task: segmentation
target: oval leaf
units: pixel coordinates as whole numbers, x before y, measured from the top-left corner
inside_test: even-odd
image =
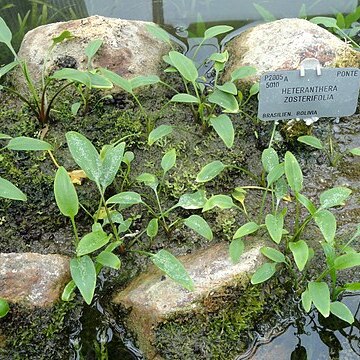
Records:
[[[199,99],[196,97],[192,95],[183,93],[179,93],[179,94],[174,95],[171,100],[172,102],[189,103],[200,103]]]
[[[267,247],[265,246],[260,249],[262,254],[271,260],[277,263],[284,263],[285,261],[285,256],[279,251],[271,247]]]
[[[279,163],[281,164],[276,165],[269,173],[267,176],[267,182],[269,187],[283,176],[285,172],[284,164],[283,163]]]
[[[181,262],[174,256],[169,252],[163,249],[156,254],[151,256],[151,259],[156,266],[161,270],[167,274],[170,278],[182,286],[186,289],[191,291],[194,290],[194,285],[193,281],[189,276],[186,270]]]
[[[295,192],[300,192],[303,186],[303,177],[301,169],[299,164],[295,157],[291,152],[287,151],[285,155],[285,174],[289,185],[291,189]]]
[[[55,176],[54,187],[54,193],[56,202],[58,207],[63,215],[74,219],[79,209],[79,205],[77,193],[68,173],[67,172],[64,167],[60,167],[57,171]]]
[[[223,141],[225,145],[229,148],[233,147],[234,139],[234,130],[233,125],[231,120],[227,115],[223,114],[219,116],[210,120],[210,122],[213,128]]]
[[[159,219],[155,218],[151,220],[150,221],[147,226],[146,231],[147,235],[151,238],[153,238],[157,235],[158,231],[158,220]]]
[[[214,26],[206,30],[204,34],[204,40],[207,39],[205,40],[212,38],[230,31],[233,30],[233,27],[225,25],[216,25],[218,26]]]
[[[216,104],[223,108],[224,112],[233,113],[237,113],[239,110],[239,105],[234,95],[222,91],[218,89],[215,89],[213,93],[209,95],[208,99],[210,103]]]
[[[234,239],[230,244],[229,249],[230,257],[231,261],[235,264],[238,263],[244,251],[245,246],[243,240],[240,238],[236,239]]]
[[[41,140],[28,137],[20,136],[22,137],[16,137],[11,139],[8,143],[6,147],[7,148],[11,150],[24,151],[40,151],[53,150],[53,148],[50,144],[46,142]]]
[[[94,264],[90,257],[88,255],[79,258],[75,258],[70,260],[70,269],[72,278],[74,281],[85,301],[90,306],[94,294],[96,283],[96,272]]]
[[[164,174],[174,167],[176,162],[176,151],[175,149],[171,149],[164,155],[161,161],[161,166],[164,172]]]
[[[13,184],[9,181],[1,177],[0,178],[0,198],[4,198],[13,200],[26,201],[27,199],[26,195],[19,189]]]
[[[275,274],[276,270],[276,263],[265,263],[265,264],[258,268],[251,278],[251,282],[253,285],[258,284],[264,282],[269,279]]]
[[[300,142],[315,148],[318,149],[322,150],[323,148],[321,141],[317,138],[313,136],[301,136],[296,139]]]
[[[235,233],[233,237],[233,239],[235,239],[240,238],[253,233],[257,231],[259,229],[259,225],[254,222],[248,222],[240,227]]]
[[[193,61],[184,55],[176,51],[170,51],[169,53],[169,57],[173,66],[176,68],[184,79],[194,84],[198,77],[198,72],[196,67]]]
[[[263,150],[261,160],[262,158],[262,163],[264,170],[268,173],[270,173],[278,164],[279,166],[279,158],[276,151],[272,148],[268,148]]]
[[[325,318],[329,316],[330,312],[330,292],[328,286],[325,282],[309,282],[308,285],[309,293],[311,298],[314,305],[317,309]]]
[[[345,321],[350,324],[352,324],[354,321],[354,317],[351,312],[349,308],[344,304],[338,301],[337,301],[330,304],[330,312],[339,318]]]
[[[337,270],[341,270],[350,268],[358,266],[360,266],[360,253],[347,253],[336,258],[334,262],[335,269]]]
[[[88,61],[90,61],[97,52],[101,46],[103,42],[101,39],[94,39],[96,40],[92,40],[86,47],[85,50],[85,54],[88,58]]]
[[[229,209],[235,206],[232,200],[232,198],[226,195],[214,195],[204,204],[202,212],[205,212],[217,207],[221,209]]]
[[[144,86],[152,85],[156,84],[160,82],[160,78],[156,75],[151,75],[145,76],[142,75],[135,77],[130,80],[131,85],[133,90],[139,87]]]
[[[237,88],[235,84],[231,82],[227,82],[222,85],[217,85],[216,87],[223,92],[228,93],[233,95],[237,95],[238,91]]]
[[[100,183],[104,189],[110,185],[114,180],[116,175],[119,170],[123,157],[125,147],[125,143],[123,142],[115,146],[108,146],[106,149],[105,154],[101,153],[101,158],[103,155],[101,167]]]
[[[5,299],[1,298],[0,299],[0,318],[2,318],[6,316],[10,309],[8,302]]]
[[[142,201],[141,197],[138,193],[132,192],[128,191],[130,192],[123,192],[115,195],[109,198],[106,202],[108,204],[120,204],[122,208],[124,208],[129,207],[133,205],[142,203]]]
[[[55,71],[51,77],[49,77],[53,79],[64,80],[78,82],[84,85],[89,88],[91,88],[91,81],[89,73],[75,69],[71,68],[63,68],[63,69]]]
[[[126,79],[117,74],[116,73],[106,69],[101,68],[103,69],[100,70],[102,75],[103,75],[115,85],[119,87],[129,93],[132,94],[132,86],[130,82]]]
[[[171,44],[170,37],[168,33],[157,25],[153,24],[146,24],[146,28],[149,33],[155,38],[164,42]]]
[[[208,240],[212,240],[213,238],[213,234],[211,229],[207,222],[200,216],[196,215],[191,215],[191,216],[184,220],[184,224],[191,229]]]
[[[12,34],[11,31],[1,16],[0,19],[0,41],[1,43],[5,43],[8,47],[11,47]]]
[[[345,187],[343,187],[339,186],[325,191],[320,195],[320,201],[321,207],[325,209],[337,206],[341,206],[345,204],[345,202],[351,194],[351,190]]]
[[[173,130],[172,126],[168,125],[161,125],[155,129],[151,131],[148,137],[148,145],[152,145],[153,144],[158,140],[170,134]]]
[[[311,310],[312,301],[309,290],[307,288],[301,295],[301,297],[302,305],[305,311],[308,312]]]
[[[104,231],[95,231],[88,234],[87,234],[80,240],[76,250],[77,254],[77,256],[81,256],[92,253],[108,243],[111,237],[111,235],[107,235]]]
[[[268,231],[272,239],[275,243],[279,244],[281,240],[283,232],[284,220],[284,216],[282,213],[278,213],[275,215],[271,214],[267,214],[265,220],[265,224]]]
[[[103,251],[96,257],[96,261],[102,265],[108,267],[112,268],[117,270],[120,269],[121,263],[120,259],[116,255],[111,252],[107,251]]]
[[[205,195],[205,191],[203,190],[198,190],[198,191],[192,194],[185,194],[180,197],[178,203],[175,205],[186,209],[198,209],[203,208],[207,200]]]
[[[201,183],[206,182],[211,180],[221,173],[225,168],[225,165],[220,161],[217,160],[210,163],[203,167],[196,177],[196,181]]]
[[[231,81],[233,81],[233,82],[237,80],[242,79],[246,77],[255,75],[257,72],[256,68],[249,66],[243,66],[238,69],[234,70],[231,74]]]
[[[326,241],[331,244],[333,243],[336,231],[336,219],[335,217],[330,211],[326,210],[322,210],[315,213],[314,218],[315,221]]]
[[[309,250],[308,246],[305,241],[301,240],[296,242],[291,242],[289,243],[289,247],[294,257],[295,262],[300,272],[303,270],[309,258]]]

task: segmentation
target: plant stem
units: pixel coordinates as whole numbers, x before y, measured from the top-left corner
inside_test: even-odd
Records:
[[[55,166],[58,168],[60,168],[60,166],[57,162],[54,156],[55,155],[53,155],[51,150],[47,150],[48,153]]]
[[[164,228],[167,234],[168,232],[169,234],[169,229],[166,222],[164,215],[164,213],[161,206],[160,200],[158,196],[158,193],[155,188],[154,192],[155,192],[156,199],[160,213],[160,216],[162,220]]]
[[[270,149],[274,138],[277,124],[277,123],[275,120],[271,136],[269,143],[268,149],[269,147]]]
[[[75,237],[75,247],[76,249],[79,243],[79,239],[76,225],[74,218],[75,217],[70,217],[74,233]]]
[[[113,233],[115,237],[116,241],[121,241],[120,237],[119,237],[117,229],[112,220],[111,217],[109,210],[108,210],[104,196],[104,192],[99,188],[99,190],[101,195],[101,199],[103,203],[107,217],[112,229]]]

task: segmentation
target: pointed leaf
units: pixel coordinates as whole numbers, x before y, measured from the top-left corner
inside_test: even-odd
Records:
[[[184,79],[194,84],[198,77],[198,72],[196,67],[193,61],[184,55],[176,51],[170,51],[169,53],[169,57],[173,66],[176,68]]]
[[[189,103],[200,103],[199,99],[196,97],[192,95],[184,93],[181,93],[174,95],[171,100],[172,102]]]
[[[360,291],[360,282],[356,282],[352,283],[349,283],[344,285],[344,288],[348,291],[353,291],[351,292]]]
[[[137,177],[136,180],[139,182],[141,182],[155,191],[159,183],[159,182],[156,176],[152,174],[148,173],[143,173]]]
[[[216,132],[220,137],[228,148],[232,148],[234,141],[234,130],[233,125],[231,120],[227,115],[223,114],[215,118],[210,118],[210,122],[212,126]]]
[[[113,83],[105,77],[102,75],[96,73],[92,73],[88,72],[87,75],[89,76],[91,84],[91,88],[100,89],[112,89],[113,87]]]
[[[152,238],[156,237],[156,236],[158,232],[158,219],[156,218],[154,218],[150,220],[147,226],[146,231],[148,237]]]
[[[234,95],[222,91],[218,89],[215,89],[213,93],[208,96],[208,101],[211,103],[216,104],[223,108],[224,112],[231,113],[237,113],[239,110],[239,105]]]
[[[55,176],[54,187],[54,193],[56,202],[58,207],[63,215],[74,219],[79,210],[79,206],[78,197],[74,186],[67,172],[64,167],[60,167],[57,171]]]
[[[149,33],[155,38],[164,42],[171,44],[170,37],[168,33],[157,25],[153,24],[146,24],[146,28]]]
[[[108,243],[111,237],[111,235],[107,235],[106,232],[98,230],[87,234],[80,240],[76,250],[77,254],[79,257],[84,255],[89,254],[99,249]]]
[[[11,150],[24,151],[40,151],[53,150],[53,148],[50,144],[46,142],[41,140],[28,137],[20,136],[21,137],[16,137],[11,139],[8,143],[6,147],[7,148]]]
[[[315,221],[325,239],[329,244],[333,243],[336,231],[336,219],[335,217],[330,211],[326,210],[322,210],[315,213],[314,218]]]
[[[281,178],[285,173],[284,163],[280,163],[273,168],[272,169],[267,176],[267,183],[269,187],[275,182]]]
[[[240,79],[246,78],[246,77],[255,75],[257,72],[256,68],[249,66],[244,66],[234,70],[231,74],[231,81],[233,82]]]
[[[276,151],[272,148],[268,148],[263,150],[261,160],[262,158],[262,163],[263,167],[267,173],[270,173],[275,167],[279,165],[279,158]]]
[[[259,93],[259,90],[260,86],[259,82],[255,82],[257,83],[254,83],[251,87],[249,91],[249,95],[250,97],[255,95]]]
[[[296,193],[296,199],[308,210],[311,215],[314,215],[317,209],[316,208],[314,204],[305,196],[299,193]]]
[[[209,39],[215,37],[219,35],[230,31],[233,30],[233,27],[225,25],[216,25],[218,26],[214,26],[206,30],[204,34],[204,39]]]
[[[301,271],[305,268],[305,266],[309,258],[309,250],[308,246],[306,242],[302,240],[295,242],[291,242],[289,243],[289,247],[294,257],[295,262],[300,272]]]
[[[90,180],[94,181],[99,184],[101,173],[101,167],[102,167],[99,155],[97,151],[93,145],[86,137],[79,133],[72,131],[66,133],[66,137],[69,149],[71,154],[75,161],[86,174]]]
[[[282,213],[278,213],[274,215],[272,214],[267,214],[265,220],[265,224],[268,231],[272,239],[275,243],[279,244],[281,240],[283,232],[284,220],[284,216]]]
[[[156,254],[150,257],[151,259],[156,266],[161,270],[167,274],[170,278],[179,284],[186,289],[192,291],[194,290],[194,285],[193,281],[189,276],[186,270],[180,261],[174,256],[169,252],[163,249]]]
[[[271,260],[277,263],[285,263],[285,256],[279,251],[271,247],[268,247],[264,246],[260,250],[262,254]]]
[[[239,238],[231,241],[229,248],[230,257],[231,261],[235,264],[239,262],[242,254],[243,254],[245,246],[243,240],[240,238]]]
[[[312,301],[309,290],[307,288],[301,295],[302,307],[303,305],[304,310],[308,313],[311,309]]]
[[[64,68],[54,72],[50,77],[51,79],[66,80],[71,81],[78,82],[84,85],[89,88],[91,88],[91,80],[89,74],[89,73],[75,69],[71,68]]]
[[[96,257],[96,261],[104,266],[112,268],[117,270],[120,269],[121,263],[120,259],[116,255],[111,252],[107,251],[103,251]]]
[[[9,47],[11,47],[12,34],[11,31],[1,16],[0,18],[0,43],[4,43]]]
[[[161,161],[161,166],[164,172],[164,174],[168,172],[169,170],[175,166],[176,160],[176,151],[175,149],[171,149],[164,155]]]
[[[335,18],[325,17],[315,17],[310,20],[310,22],[311,22],[318,25],[320,24],[326,26],[324,27],[337,28],[337,21]]]
[[[92,40],[86,47],[85,50],[85,54],[88,58],[88,61],[92,61],[91,60],[97,52],[101,46],[103,42],[101,39],[94,39],[96,40]]]
[[[301,136],[296,139],[300,142],[315,148],[318,149],[322,150],[323,148],[323,146],[320,140],[317,138],[313,136]]]
[[[0,78],[2,77],[10,71],[15,67],[20,64],[19,63],[18,61],[14,61],[10,63],[1,67],[0,70]]]
[[[203,212],[205,212],[217,207],[221,209],[227,209],[231,208],[235,206],[232,200],[232,198],[226,195],[214,195],[208,200],[207,200],[203,207],[202,213]]]
[[[103,69],[100,69],[101,74],[103,75],[115,85],[119,87],[127,92],[131,94],[133,93],[131,82],[112,71],[105,69],[101,68]]]
[[[354,321],[354,317],[351,312],[349,308],[344,304],[338,301],[336,301],[330,304],[330,312],[339,318],[345,321],[350,324],[352,324]]]
[[[259,225],[254,222],[248,222],[240,227],[235,233],[233,237],[233,239],[241,238],[242,237],[246,236],[255,232],[260,228]]]
[[[357,156],[360,156],[360,147],[356,148],[354,148],[350,150],[350,153]]]
[[[203,167],[196,177],[196,181],[202,183],[202,182],[206,182],[211,180],[221,173],[225,168],[226,166],[220,161],[217,160],[210,163]]]
[[[265,263],[265,264],[258,268],[251,278],[251,282],[253,285],[258,284],[264,282],[269,279],[275,274],[276,270],[276,263]]]
[[[191,216],[184,220],[184,224],[191,229],[208,240],[212,240],[213,238],[213,234],[211,229],[207,222],[200,216],[196,215],[191,215]]]
[[[303,186],[303,177],[302,172],[300,166],[295,157],[291,152],[287,151],[285,155],[285,174],[289,185],[292,190],[296,192],[300,192]]]
[[[332,188],[321,193],[320,198],[320,203],[322,208],[324,209],[333,207],[337,206],[341,206],[345,204],[345,202],[351,194],[351,190],[345,187],[343,187],[339,186],[339,187]]]
[[[339,256],[335,259],[334,264],[336,270],[341,270],[350,268],[358,266],[360,266],[360,253],[349,253]]]
[[[233,95],[237,95],[238,91],[236,85],[232,82],[227,82],[222,85],[217,85],[216,87],[223,92],[228,93]]]
[[[9,181],[1,177],[0,178],[0,198],[12,199],[13,200],[26,201],[27,199],[26,195],[19,189],[13,184]]]
[[[90,306],[94,294],[96,283],[96,272],[94,264],[90,257],[88,255],[79,258],[75,258],[70,260],[70,269],[72,278],[74,281],[85,301]]]
[[[330,292],[328,286],[325,282],[309,282],[308,285],[310,296],[314,305],[317,309],[325,318],[329,316],[330,312]]]
[[[65,287],[62,294],[61,299],[62,301],[66,301],[67,302],[72,300],[74,291],[75,291],[76,287],[76,285],[74,281],[72,280],[68,282],[68,283]]]
[[[135,77],[130,80],[131,85],[133,90],[139,87],[152,85],[156,84],[160,82],[160,78],[156,75],[149,75],[145,76],[141,75],[136,77]]]
[[[180,197],[178,203],[175,205],[186,209],[198,209],[203,208],[203,207],[207,200],[205,195],[205,191],[203,190],[198,190],[197,192],[190,194],[185,194]]]
[[[107,200],[106,203],[109,204],[117,204],[121,205],[122,208],[126,208],[136,204],[138,204],[142,203],[142,201],[141,197],[138,193],[128,191],[130,192],[124,192],[114,195]]]
[[[148,145],[152,145],[158,140],[170,134],[173,130],[172,126],[168,125],[160,125],[160,126],[151,131],[148,138]]]

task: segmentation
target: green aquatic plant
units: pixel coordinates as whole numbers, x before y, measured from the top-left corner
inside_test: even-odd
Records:
[[[94,215],[91,215],[93,222],[91,231],[80,238],[77,228],[75,218],[78,213],[80,206],[76,190],[65,168],[59,167],[56,174],[54,184],[54,192],[57,205],[64,216],[69,217],[72,224],[74,235],[74,244],[76,251],[76,257],[71,260],[70,265],[72,280],[65,288],[62,296],[62,300],[70,300],[74,290],[78,288],[86,303],[90,304],[94,295],[98,273],[105,266],[117,269],[121,268],[121,259],[114,253],[115,249],[123,245],[124,239],[121,234],[127,231],[129,226],[128,221],[124,221],[121,213],[113,211],[109,205],[116,203],[127,207],[140,202],[139,195],[130,192],[117,194],[108,199],[105,198],[105,191],[114,181],[124,159],[125,142],[120,142],[110,145],[105,145],[99,153],[90,141],[82,135],[74,131],[66,133],[67,142],[71,154],[75,162],[85,173],[89,180],[95,183],[99,193],[99,206]],[[193,283],[182,264],[170,253],[163,249],[155,254],[144,251],[137,251],[142,254],[150,257],[154,264],[162,270],[171,278],[187,289],[193,290]],[[154,224],[146,229],[150,235],[154,233]],[[82,207],[90,215],[92,213]],[[108,224],[111,231],[106,230]]]
[[[257,94],[259,87],[257,83],[250,88],[249,97],[244,101],[243,94],[234,84],[239,80],[256,74],[256,69],[249,66],[245,66],[232,72],[230,81],[220,84],[219,79],[229,58],[228,51],[214,53],[209,56],[206,61],[213,63],[213,67],[215,74],[213,85],[208,84],[204,76],[200,76],[198,67],[194,59],[202,45],[206,41],[212,38],[225,33],[233,29],[232,27],[224,25],[218,25],[210,28],[206,30],[192,58],[189,57],[177,51],[173,50],[164,56],[164,60],[170,67],[164,71],[169,72],[176,72],[180,75],[184,85],[185,92],[175,94],[170,101],[189,105],[196,120],[201,124],[204,132],[211,126],[229,149],[233,146],[234,138],[234,130],[232,122],[228,114],[236,114],[244,112],[244,108],[251,96]],[[148,29],[153,36],[169,43],[170,41],[169,35],[163,30],[155,26],[149,26]]]
[[[8,302],[5,299],[1,298],[0,299],[0,318],[1,318],[5,317],[8,313],[10,309]]]

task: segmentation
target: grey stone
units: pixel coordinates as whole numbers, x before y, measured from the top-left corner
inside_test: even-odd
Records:
[[[239,263],[234,265],[229,259],[229,243],[216,244],[207,248],[179,258],[184,265],[195,284],[195,290],[191,292],[186,290],[167,277],[154,266],[131,282],[124,290],[114,296],[113,302],[131,310],[127,320],[127,325],[137,336],[139,346],[149,360],[156,356],[156,352],[151,343],[154,337],[152,330],[157,324],[177,314],[191,313],[201,311],[202,304],[201,300],[210,295],[214,296],[224,288],[248,284],[250,275],[264,262],[259,250],[262,244],[258,243],[244,252]]]
[[[54,254],[45,255],[34,253],[0,253],[0,297],[12,303],[19,303],[26,306],[48,307],[58,300],[65,285],[71,278],[68,257]]]
[[[93,60],[93,67],[105,67],[126,78],[130,78],[141,75],[159,74],[162,61],[162,56],[170,50],[169,45],[153,38],[146,28],[147,22],[116,19],[99,16],[92,16],[87,18],[65,22],[60,22],[41,26],[30,31],[25,35],[19,51],[19,57],[25,60],[35,83],[40,81],[45,59],[47,59],[45,66],[47,73],[62,67],[74,67],[80,69],[85,69],[87,65],[87,58],[84,51],[89,42],[96,39],[103,39],[103,44]],[[52,52],[48,56],[48,50],[52,43],[52,39],[58,36],[65,30],[69,31],[75,38],[66,40],[55,46]],[[16,84],[16,75],[13,78]]]
[[[360,66],[360,53],[354,50],[348,45],[326,30],[306,20],[298,19],[283,19],[253,27],[231,40],[226,46],[230,56],[230,65],[225,69],[224,80],[229,79],[232,71],[242,66],[254,66],[257,70],[257,75],[252,77],[246,78],[242,83],[247,84],[258,81],[260,76],[266,72],[280,70],[291,70],[298,69],[301,62],[306,58],[317,58],[323,67],[352,67],[356,68]]]

